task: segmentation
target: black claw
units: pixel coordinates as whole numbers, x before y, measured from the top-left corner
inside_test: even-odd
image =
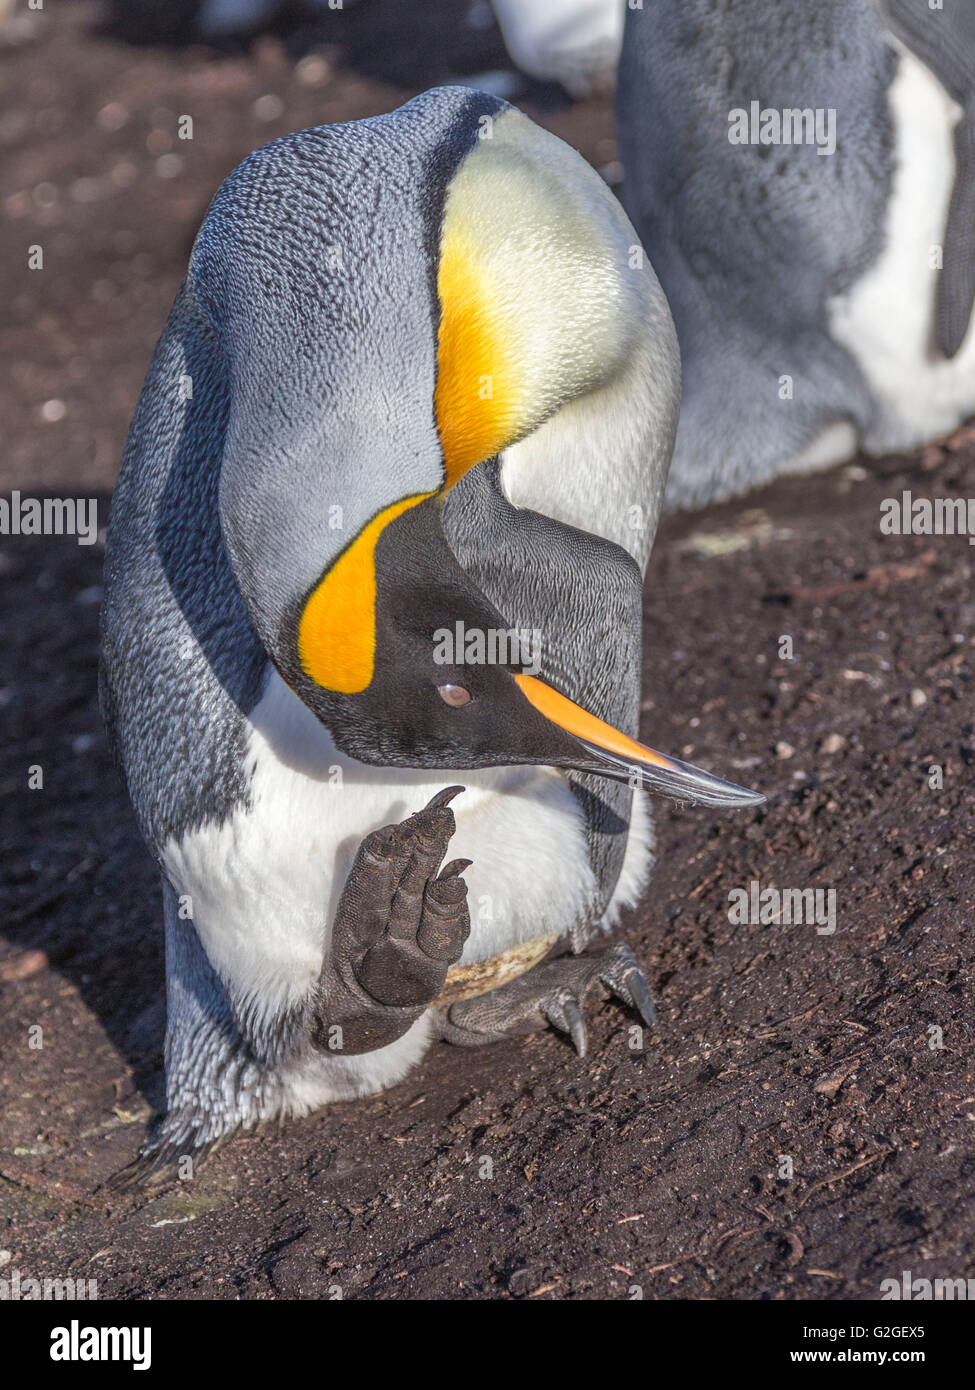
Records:
[[[578,1000],[574,996],[561,989],[558,994],[546,1005],[542,1005],[542,1011],[550,1024],[564,1032],[568,1033],[579,1056],[583,1058],[586,1054],[588,1042],[584,1018]]]
[[[461,785],[455,785],[443,789],[434,795],[423,809],[428,810],[443,808],[458,795],[467,789]]]
[[[632,1001],[633,1006],[637,1009],[647,1026],[654,1026],[656,1022],[656,1014],[652,994],[642,973],[639,969],[633,969],[625,975],[624,982]]]
[[[583,1015],[577,1000],[573,997],[570,997],[563,1002],[562,1008],[569,1032],[578,1055],[581,1058],[585,1057],[587,1050],[587,1032]]]
[[[474,862],[468,859],[459,858],[451,861],[443,868],[438,876],[438,881],[442,881],[453,876],[458,876],[468,867]]]

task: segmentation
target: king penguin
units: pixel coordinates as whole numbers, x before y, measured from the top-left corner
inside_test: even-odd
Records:
[[[975,411],[975,4],[970,0],[839,0],[741,0],[717,5],[710,0],[650,0],[627,14],[617,94],[625,202],[673,311],[682,353],[683,399],[667,498],[668,507],[689,507],[734,495],[781,474],[806,472],[845,460],[861,449],[875,455],[912,448],[949,432]]]
[[[215,194],[136,409],[112,507],[106,559],[101,678],[103,711],[143,834],[162,872],[167,977],[167,1112],[144,1160],[150,1171],[237,1129],[388,1087],[417,1063],[432,1037],[469,1045],[552,1024],[585,1050],[584,996],[599,986],[652,1018],[647,980],[624,944],[582,953],[642,891],[653,848],[643,789],[716,806],[750,806],[763,798],[637,743],[641,649],[641,588],[676,428],[680,361],[666,301],[615,198],[574,151],[502,101],[461,88],[430,90],[389,115],[289,134],[248,156]]]

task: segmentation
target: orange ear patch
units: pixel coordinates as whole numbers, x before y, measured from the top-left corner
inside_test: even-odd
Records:
[[[320,686],[339,693],[359,693],[370,684],[374,672],[376,637],[375,630],[376,577],[375,568],[375,549],[384,528],[397,517],[433,494],[423,493],[400,500],[384,509],[364,527],[333,564],[309,597],[299,621],[297,646],[300,663],[306,674]]]
[[[512,343],[507,342],[477,255],[476,244],[466,226],[448,218],[441,248],[438,283],[441,317],[438,342],[438,368],[435,395],[436,419],[445,461],[446,489],[450,488],[474,465],[493,456],[514,440],[521,414],[521,382]]]

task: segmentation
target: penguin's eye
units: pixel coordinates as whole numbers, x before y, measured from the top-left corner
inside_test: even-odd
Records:
[[[446,704],[452,707],[457,707],[465,705],[471,701],[472,697],[469,691],[465,687],[455,684],[447,683],[437,687],[439,694]]]

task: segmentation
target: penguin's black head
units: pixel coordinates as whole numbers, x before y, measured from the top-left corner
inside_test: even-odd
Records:
[[[214,411],[213,434],[220,444],[218,498],[222,541],[257,637],[284,679],[348,755],[374,765],[457,770],[524,763],[583,769],[692,800],[744,805],[762,799],[655,753],[582,709],[536,674],[522,652],[490,650],[490,635],[509,631],[510,615],[498,614],[459,564],[444,536],[438,507],[463,477],[537,431],[565,407],[593,396],[604,400],[591,448],[612,452],[608,399],[627,416],[619,437],[640,442],[661,489],[676,423],[680,354],[663,295],[647,264],[632,265],[633,232],[603,181],[570,149],[494,98],[453,87],[428,93],[388,116],[291,134],[249,157],[223,186],[201,230],[191,262],[186,301],[219,349],[219,381],[198,380],[192,410]],[[483,657],[472,661],[458,631],[484,638]]]
[[[517,632],[485,598],[456,560],[443,534],[437,498],[424,498],[379,521],[374,546],[364,532],[334,564],[322,581],[284,623],[276,662],[294,691],[328,727],[339,749],[358,760],[373,765],[462,770],[497,765],[536,764],[593,772],[683,800],[738,807],[763,800],[760,796],[653,751],[583,710],[534,673],[540,655],[533,634]]]

